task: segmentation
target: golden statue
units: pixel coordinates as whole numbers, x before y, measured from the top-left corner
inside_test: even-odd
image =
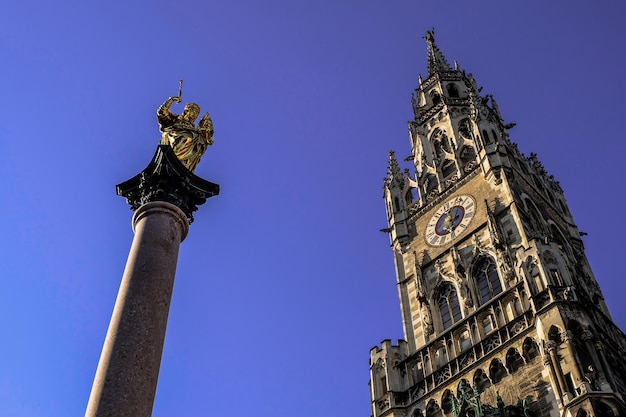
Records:
[[[208,112],[202,117],[196,127],[194,123],[200,112],[200,107],[194,103],[189,103],[185,106],[181,115],[176,115],[170,111],[170,107],[174,102],[181,103],[182,81],[178,96],[168,98],[159,108],[157,112],[157,117],[162,135],[161,143],[170,145],[174,151],[179,160],[193,173],[206,149],[214,143],[213,138],[214,130],[212,120],[209,116]]]

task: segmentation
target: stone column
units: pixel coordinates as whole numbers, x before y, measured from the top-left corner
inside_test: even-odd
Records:
[[[572,360],[571,372],[577,385],[578,386],[582,385],[584,381],[583,375],[581,373],[581,369],[579,366],[580,364],[577,357],[576,350],[573,348],[572,343],[573,336],[570,330],[564,332],[563,340],[567,350]],[[571,393],[575,396],[577,393]]]
[[[177,158],[169,145],[160,145],[148,167],[138,175],[117,186],[117,194],[125,197],[134,212],[132,224],[135,234],[101,355],[86,412],[86,417],[151,417],[155,395],[180,243],[185,239],[193,218],[192,213],[210,197],[219,194],[219,186],[199,178],[189,171]]]
[[[617,385],[613,376],[613,372],[607,361],[602,342],[596,341],[594,345],[598,356],[601,361],[602,367],[600,367],[604,369],[604,374],[606,378],[601,377],[600,384],[603,391],[617,391]],[[609,385],[607,385],[607,381]]]
[[[156,389],[180,243],[186,237],[189,226],[185,213],[174,205],[166,202],[150,202],[140,207],[133,216],[133,229],[135,234],[102,352],[85,416],[102,417],[109,416],[134,417],[151,415]]]
[[[559,390],[566,402],[572,399],[571,398],[572,394],[568,392],[567,386],[564,379],[559,357],[558,358],[557,349],[558,347],[555,342],[551,341],[546,342],[546,348],[548,352],[552,365],[555,377],[556,377]]]

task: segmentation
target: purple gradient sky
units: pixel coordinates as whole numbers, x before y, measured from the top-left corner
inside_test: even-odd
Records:
[[[410,96],[426,66],[425,30],[435,27],[437,43],[451,63],[455,58],[496,99],[507,122],[517,122],[510,135],[524,153],[537,152],[546,169],[560,181],[584,239],[589,259],[617,324],[626,329],[623,262],[624,256],[624,144],[626,2],[490,2],[342,1],[179,1],[46,2],[25,0],[4,5],[0,18],[1,87],[0,114],[3,237],[0,246],[3,342],[0,346],[0,417],[59,417],[83,415],[132,237],[130,209],[113,187],[144,169],[160,139],[154,111],[185,79],[184,98],[211,112],[215,126],[215,143],[197,168],[197,174],[222,186],[222,194],[201,208],[182,248],[153,416],[194,415],[369,417],[368,350],[385,338],[403,337],[388,238],[377,230],[386,226],[381,187],[390,148],[401,158],[410,153],[406,122],[412,116]]]

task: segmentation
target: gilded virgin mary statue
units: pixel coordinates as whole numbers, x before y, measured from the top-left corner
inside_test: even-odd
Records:
[[[194,123],[200,113],[200,107],[194,103],[188,103],[180,116],[171,112],[170,107],[175,102],[179,104],[182,100],[180,96],[175,96],[168,99],[160,106],[157,112],[157,117],[162,135],[161,143],[170,145],[178,158],[191,172],[194,172],[202,156],[208,147],[213,144],[213,134],[214,132],[212,120],[209,116],[208,111],[201,119],[196,127]]]

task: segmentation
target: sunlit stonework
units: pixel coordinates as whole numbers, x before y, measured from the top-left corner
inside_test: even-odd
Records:
[[[414,175],[401,169],[392,151],[384,189],[390,240],[395,262],[404,336],[396,345],[387,339],[370,351],[370,391],[373,417],[496,416],[577,417],[626,416],[626,336],[614,324],[587,260],[582,241],[558,182],[548,174],[535,155],[523,156],[508,136],[513,123],[506,124],[492,95],[483,95],[472,75],[459,68],[457,62],[450,66],[436,45],[433,32],[425,36],[428,53],[428,77],[420,80],[412,98],[414,118],[409,124]]]

